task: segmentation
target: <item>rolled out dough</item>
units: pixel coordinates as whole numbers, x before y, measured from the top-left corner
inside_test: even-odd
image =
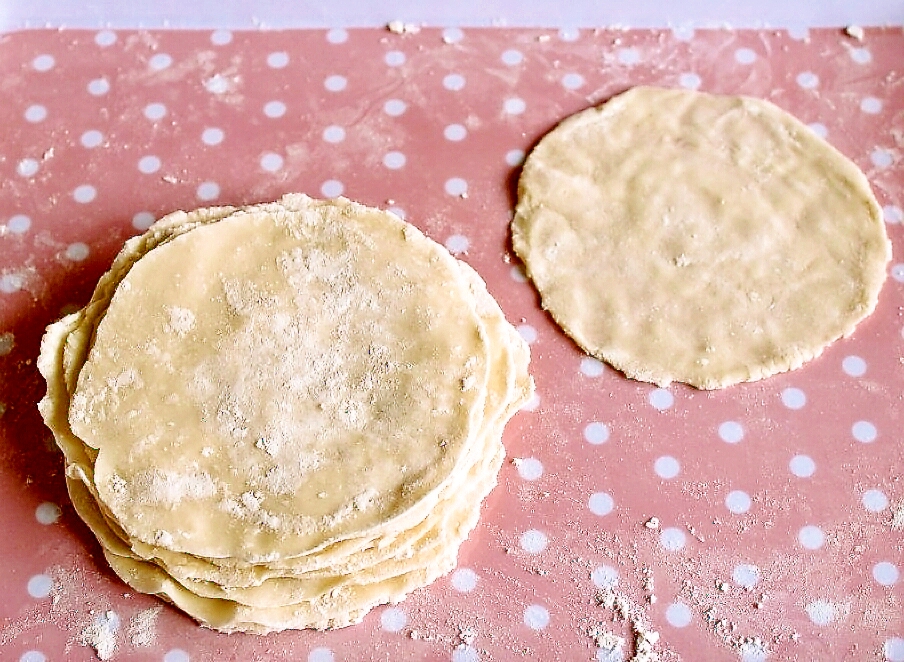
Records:
[[[543,305],[581,348],[634,378],[664,386],[675,380],[705,389],[715,389],[793,369],[820,354],[829,343],[848,334],[875,308],[891,254],[879,206],[862,171],[793,116],[764,100],[640,86],[566,119],[541,140],[523,164],[512,231],[514,248],[541,295]]]

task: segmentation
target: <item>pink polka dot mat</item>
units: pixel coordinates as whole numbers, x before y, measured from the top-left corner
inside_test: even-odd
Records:
[[[614,661],[636,659],[634,617],[662,660],[904,660],[904,227],[904,35],[900,28],[869,28],[860,40],[840,31],[425,29],[405,35],[378,29],[273,31],[27,31],[0,36],[0,445],[0,658],[16,662],[109,659],[173,662],[280,660],[323,662],[402,660],[469,662],[519,660]],[[505,429],[508,460],[453,573],[395,606],[376,608],[360,625],[336,631],[227,636],[203,629],[170,606],[130,590],[105,566],[99,547],[68,503],[58,454],[35,409],[44,389],[34,364],[44,326],[85,301],[124,240],[175,209],[266,201],[294,191],[353,199],[393,209],[476,268],[532,349],[537,396]],[[508,228],[520,163],[533,144],[562,118],[638,83],[763,96],[796,115],[865,170],[881,204],[895,255],[876,311],[859,329],[798,371],[716,392],[635,383],[578,351],[540,308],[537,295],[508,249]],[[630,601],[631,610],[600,603],[612,591]],[[91,646],[101,630],[115,646]]]

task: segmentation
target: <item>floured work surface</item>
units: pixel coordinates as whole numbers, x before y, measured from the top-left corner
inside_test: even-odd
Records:
[[[324,202],[293,194],[275,203],[239,209],[223,207],[169,215],[125,246],[87,306],[50,327],[38,363],[49,385],[41,410],[65,455],[68,486],[76,509],[96,534],[113,569],[136,590],[162,595],[213,629],[263,632],[293,628],[334,628],[357,622],[374,605],[398,600],[453,568],[459,546],[477,522],[481,501],[495,484],[504,453],[500,440],[504,423],[532,393],[527,345],[505,319],[476,273],[408,224],[389,213],[342,200]]]
[[[891,253],[880,208],[862,171],[800,121],[764,100],[640,86],[566,119],[542,139],[526,160],[519,182],[519,201],[513,224],[513,244],[553,317],[582,348],[632,377],[664,386],[675,380],[710,390],[796,368],[821,353],[827,344],[849,334],[875,307]]]

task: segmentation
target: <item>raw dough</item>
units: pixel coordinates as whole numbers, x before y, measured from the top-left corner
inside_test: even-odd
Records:
[[[38,363],[49,389],[39,408],[66,457],[67,481],[76,510],[96,534],[113,569],[135,589],[165,596],[204,624],[227,632],[340,627],[360,620],[376,604],[394,602],[452,569],[461,543],[476,524],[481,502],[495,483],[504,454],[501,441],[504,424],[532,394],[527,346],[504,318],[479,276],[413,227],[390,214],[341,199],[326,202],[292,194],[275,203],[239,209],[226,207],[172,214],[126,245],[86,308],[49,327]]]
[[[880,210],[862,171],[799,121],[765,100],[639,86],[569,118],[543,138],[527,158],[519,183],[519,199],[512,227],[514,248],[541,294],[543,305],[582,349],[623,371],[627,376],[663,386],[675,380],[708,390],[791,370],[820,354],[829,343],[848,334],[874,309],[891,253]]]

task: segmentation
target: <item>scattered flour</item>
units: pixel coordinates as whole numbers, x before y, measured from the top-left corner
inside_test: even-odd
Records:
[[[112,610],[108,610],[96,616],[92,622],[81,632],[81,643],[94,649],[99,660],[108,660],[112,658],[117,646],[117,636],[121,621],[117,613]]]
[[[158,618],[163,609],[161,605],[138,611],[129,621],[128,630],[129,641],[136,647],[148,647],[154,644],[156,640],[156,626]]]
[[[660,638],[659,633],[652,630],[645,611],[636,605],[627,597],[608,589],[600,592],[597,597],[597,601],[600,606],[612,612],[614,618],[626,621],[630,624],[634,637],[634,656],[625,662],[659,662],[660,658],[659,653],[654,649]],[[595,635],[591,632],[597,642],[602,641],[608,645],[599,647],[615,652],[621,649],[620,638],[605,632]]]

